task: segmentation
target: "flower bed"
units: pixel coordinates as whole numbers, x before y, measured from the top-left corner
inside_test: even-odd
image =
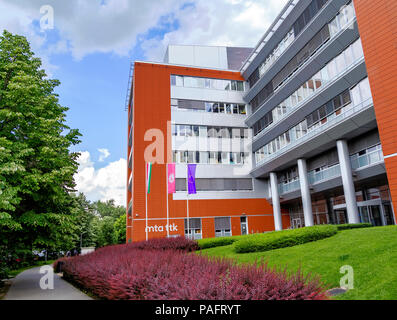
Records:
[[[278,273],[263,265],[258,267],[250,265],[242,266],[237,266],[230,260],[210,259],[205,256],[187,253],[180,250],[162,250],[148,249],[143,251],[131,245],[121,245],[102,248],[91,254],[65,259],[61,259],[64,278],[91,292],[102,299],[117,300],[226,300],[311,299],[323,299],[328,298],[320,282],[316,279],[302,277],[301,272],[289,276],[286,272]]]

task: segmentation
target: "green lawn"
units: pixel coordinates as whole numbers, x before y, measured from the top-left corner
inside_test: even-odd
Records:
[[[281,270],[287,267],[287,271],[295,271],[300,267],[305,274],[312,273],[320,276],[322,281],[331,288],[339,287],[339,282],[343,274],[339,273],[340,267],[348,264],[354,268],[354,288],[336,299],[359,299],[364,300],[397,299],[397,226],[389,226],[387,227],[378,227],[341,231],[337,234],[329,238],[293,247],[280,249],[264,252],[238,254],[233,251],[233,245],[202,250],[202,254],[232,258],[242,263],[254,263],[262,258],[271,266]]]

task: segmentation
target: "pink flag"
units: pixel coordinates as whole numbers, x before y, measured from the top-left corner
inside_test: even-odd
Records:
[[[168,194],[172,194],[176,192],[175,174],[175,165],[174,163],[172,164],[168,164]]]

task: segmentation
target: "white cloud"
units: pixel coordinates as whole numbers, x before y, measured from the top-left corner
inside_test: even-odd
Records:
[[[228,46],[254,47],[263,35],[287,2],[287,0],[269,0],[265,1],[253,0],[218,0],[214,1],[202,0],[196,0],[194,6],[188,6],[182,10],[176,11],[175,16],[179,23],[179,28],[165,34],[164,38],[160,41],[153,40],[148,40],[143,43],[143,47],[147,55],[150,60],[161,60],[168,44],[194,44]]]
[[[108,149],[102,148],[104,149],[98,149],[98,150],[101,154],[98,161],[100,162],[104,162],[104,160],[110,156],[110,153]]]
[[[100,200],[104,201],[114,199],[116,204],[119,205],[125,206],[126,198],[126,170],[127,162],[125,159],[121,159],[115,162],[109,163],[106,167],[96,170],[93,163],[89,152],[82,152],[78,160],[79,166],[78,172],[75,176],[76,185],[76,189],[86,195],[89,200],[94,201]]]
[[[53,53],[70,51],[76,59],[80,59],[87,55],[95,52],[112,53],[127,56],[138,42],[142,45],[148,58],[152,60],[161,60],[167,44],[193,44],[216,45],[254,46],[288,0],[191,0],[152,0],[148,1],[134,0],[93,0],[89,1],[77,0],[60,1],[50,0],[1,0],[0,7],[0,29],[6,27],[15,32],[26,34],[36,47],[40,47],[46,40],[45,33],[33,32],[32,21],[40,21],[40,6],[50,4],[54,9],[54,15],[55,27],[59,32],[61,38],[58,43],[52,44],[43,52],[49,56]],[[148,32],[154,28],[164,30],[164,25],[178,23],[178,29],[168,32],[163,39],[158,39]]]

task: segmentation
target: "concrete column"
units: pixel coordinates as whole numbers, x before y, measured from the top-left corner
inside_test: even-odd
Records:
[[[272,197],[273,211],[274,216],[275,230],[277,231],[281,231],[282,229],[282,223],[281,212],[280,199],[278,190],[278,186],[277,175],[275,172],[271,172],[270,175],[271,196]]]
[[[297,163],[298,165],[299,176],[301,192],[303,209],[304,213],[305,225],[306,227],[313,226],[314,224],[313,219],[312,204],[308,178],[307,171],[307,164],[305,159],[298,159]]]
[[[359,212],[357,204],[355,191],[352,172],[351,163],[349,154],[347,142],[344,140],[338,140],[337,143],[338,156],[340,164],[341,173],[346,203],[347,213],[349,223],[360,223]]]

